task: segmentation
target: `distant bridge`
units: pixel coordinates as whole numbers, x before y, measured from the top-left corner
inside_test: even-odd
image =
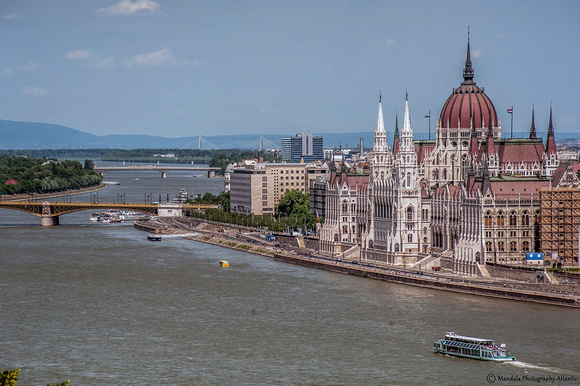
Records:
[[[221,169],[218,167],[212,167],[190,166],[172,166],[150,165],[133,165],[129,166],[97,166],[93,169],[103,173],[109,171],[158,171],[162,173],[162,178],[166,178],[166,173],[169,171],[186,171],[197,172],[201,171],[208,172],[208,177],[214,177],[217,170],[218,171]]]
[[[41,218],[41,226],[47,226],[58,225],[60,215],[86,210],[109,209],[117,209],[128,210],[155,215],[159,215],[159,210],[169,212],[174,210],[184,212],[195,210],[205,210],[219,207],[215,205],[179,204],[153,204],[131,203],[102,203],[80,202],[70,203],[44,202],[32,201],[34,202],[20,201],[2,201],[0,204],[0,209],[10,209],[30,213]]]

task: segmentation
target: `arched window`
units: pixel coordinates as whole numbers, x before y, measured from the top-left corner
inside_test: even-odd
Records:
[[[342,230],[344,234],[348,233],[348,227],[347,225],[343,225],[343,229]]]
[[[491,241],[487,241],[485,244],[486,248],[486,252],[492,252],[492,245]]]
[[[399,252],[399,245],[397,242],[395,245],[395,252]]]
[[[408,242],[411,243],[413,242],[413,234],[408,234]]]
[[[511,241],[510,244],[510,252],[516,252],[517,250],[517,242],[515,241]]]
[[[525,252],[529,252],[530,248],[529,247],[529,243],[528,241],[524,241],[522,244],[522,251]]]
[[[512,226],[516,226],[517,224],[517,220],[516,213],[517,212],[513,211],[510,213],[509,220],[509,225]]]
[[[339,239],[339,235],[338,234],[334,234],[334,240],[336,243]]]
[[[523,212],[522,219],[522,225],[526,225],[525,226],[529,225],[529,215],[527,210]]]
[[[447,171],[445,168],[443,171],[443,180],[446,180],[447,178]]]
[[[385,176],[384,172],[381,172],[381,180],[384,180],[384,176]]]
[[[439,174],[438,169],[435,169],[433,172],[433,178],[434,180],[438,180],[439,178]]]
[[[423,234],[426,235],[427,233],[427,229],[425,226],[423,229]],[[427,239],[425,237],[425,243]]]
[[[487,211],[485,215],[484,222],[485,226],[492,226],[492,218],[491,211]]]
[[[407,173],[406,180],[406,187],[410,188],[411,186],[411,180],[410,182],[411,177],[410,173]]]
[[[497,216],[497,226],[504,226],[504,215],[503,211],[500,211]]]
[[[342,212],[346,213],[347,211],[348,213],[348,204],[346,200],[344,202],[343,200],[342,207]]]
[[[534,224],[538,224],[539,220],[540,211],[539,210],[535,210],[537,211],[534,214]]]
[[[356,205],[357,204],[353,203],[351,205],[351,211],[354,213],[356,210]]]
[[[413,220],[414,214],[414,212],[413,207],[408,207],[407,210],[407,220]]]
[[[499,251],[503,252],[505,250],[504,246],[504,242],[503,241],[499,241],[497,244],[498,248],[498,252]]]

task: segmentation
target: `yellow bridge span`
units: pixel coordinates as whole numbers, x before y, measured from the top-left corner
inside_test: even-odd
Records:
[[[55,202],[23,201],[2,201],[0,204],[0,209],[11,209],[29,213],[41,217],[41,222],[42,226],[59,225],[59,215],[88,210],[109,209],[117,209],[128,210],[155,215],[159,215],[159,209],[181,210],[183,212],[199,210],[205,210],[219,207],[215,205],[177,204],[153,204],[131,203],[103,203],[81,202],[63,203]]]

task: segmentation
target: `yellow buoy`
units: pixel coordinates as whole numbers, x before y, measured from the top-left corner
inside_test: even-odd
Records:
[[[228,261],[222,260],[219,262],[219,266],[222,267],[229,267],[229,265]]]

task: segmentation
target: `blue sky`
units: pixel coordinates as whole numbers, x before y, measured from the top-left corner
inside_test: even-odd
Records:
[[[510,130],[510,118],[505,109],[514,106],[514,132],[529,131],[532,104],[536,106],[536,130],[545,137],[552,102],[556,132],[578,132],[580,128],[580,1],[399,1],[327,0],[293,1],[91,0],[64,0],[58,1],[4,0],[0,4],[0,119],[60,124],[95,134],[147,134],[171,137],[229,134],[279,134],[374,131],[379,91],[382,97],[387,134],[391,139],[397,110],[401,117],[407,89],[413,129],[420,137],[428,132],[428,120],[423,117],[431,110],[431,130],[447,97],[461,84],[469,25],[476,84],[485,89],[501,118],[504,134]]]

